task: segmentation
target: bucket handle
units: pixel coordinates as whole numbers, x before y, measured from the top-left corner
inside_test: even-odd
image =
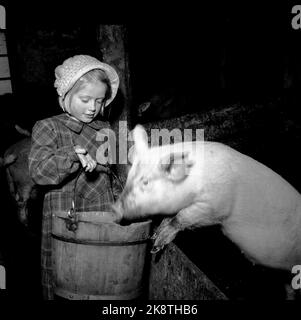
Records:
[[[73,198],[71,201],[71,207],[67,212],[67,219],[65,220],[66,224],[66,228],[70,231],[74,232],[77,230],[78,226],[78,215],[76,211],[76,205],[75,201],[76,197],[76,187],[78,179],[83,171],[84,171],[84,167],[81,167],[75,179],[73,189]],[[122,184],[119,178],[115,175],[113,171],[111,171],[111,173],[114,177],[114,178],[118,180],[119,183],[122,187]]]
[[[70,231],[74,232],[77,230],[78,226],[78,215],[75,208],[75,204],[76,194],[75,195],[76,186],[78,179],[82,172],[83,172],[84,168],[82,166],[79,171],[75,179],[74,185],[73,188],[73,198],[71,201],[71,207],[67,212],[67,219],[65,220],[66,226],[66,228]]]
[[[78,226],[78,216],[75,210],[74,198],[72,201],[72,205],[70,209],[68,210],[67,215],[67,219],[65,220],[66,224],[66,228],[70,231],[76,232],[75,231],[77,230]]]

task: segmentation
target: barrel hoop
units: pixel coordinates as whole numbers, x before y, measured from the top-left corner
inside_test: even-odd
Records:
[[[76,239],[59,235],[52,233],[52,237],[55,239],[60,241],[73,243],[85,245],[104,246],[126,246],[135,245],[147,242],[150,238],[149,237],[144,239],[133,241],[124,242],[114,241],[108,241],[84,240]]]
[[[58,296],[71,300],[131,300],[139,297],[142,293],[142,287],[140,287],[128,293],[112,295],[93,295],[81,293],[75,293],[68,290],[61,288],[57,287],[54,289],[54,293]]]

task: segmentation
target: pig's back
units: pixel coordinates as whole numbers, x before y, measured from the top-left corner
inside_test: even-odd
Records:
[[[212,156],[208,156],[217,167],[217,171],[221,170],[230,171],[225,173],[231,181],[228,185],[233,189],[230,192],[232,202],[230,208],[231,212],[223,224],[224,232],[245,251],[247,255],[251,257],[256,261],[269,266],[290,269],[293,264],[301,263],[301,198],[300,194],[297,190],[278,174],[266,166],[251,158],[227,146],[217,143],[208,143],[208,149],[205,154],[209,152]],[[222,165],[222,170],[219,167],[218,157],[226,163]],[[214,166],[210,168],[214,170]]]
[[[33,183],[29,177],[28,161],[28,157],[31,145],[31,138],[25,138],[9,147],[5,152],[5,156],[14,155],[16,156],[16,160],[5,169],[10,172],[8,176],[12,178],[14,181],[18,181],[20,184],[25,185],[30,181],[31,186]]]
[[[277,173],[265,165],[250,157],[224,144],[216,142],[203,142],[204,147],[203,148],[205,164],[206,168],[210,168],[214,177],[218,178],[214,172],[218,172],[229,178],[234,180],[241,185],[248,185],[249,188],[262,191],[266,190],[266,195],[273,198],[273,195],[277,195],[282,194],[286,197],[300,199],[301,195],[293,186]]]

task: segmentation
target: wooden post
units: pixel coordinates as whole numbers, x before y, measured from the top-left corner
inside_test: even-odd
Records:
[[[117,96],[115,100],[112,104],[110,119],[112,126],[116,133],[117,139],[117,170],[119,175],[123,182],[125,182],[126,176],[126,165],[119,162],[119,150],[125,141],[128,131],[131,127],[130,120],[130,109],[132,98],[130,82],[130,75],[128,53],[126,50],[127,46],[127,31],[125,26],[121,25],[100,25],[98,29],[98,37],[99,47],[103,57],[103,62],[110,64],[115,68],[120,78],[120,88]],[[123,138],[119,146],[119,135]]]

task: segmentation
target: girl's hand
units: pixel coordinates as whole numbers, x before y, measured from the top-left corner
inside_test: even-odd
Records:
[[[96,167],[97,163],[90,155],[85,148],[77,145],[74,148],[74,149],[77,154],[82,165],[85,169],[85,171],[87,171],[92,172]]]
[[[87,171],[91,172],[96,168],[97,164],[97,162],[91,157],[89,153],[88,153],[84,156],[86,157],[85,159],[88,163],[86,170]]]

